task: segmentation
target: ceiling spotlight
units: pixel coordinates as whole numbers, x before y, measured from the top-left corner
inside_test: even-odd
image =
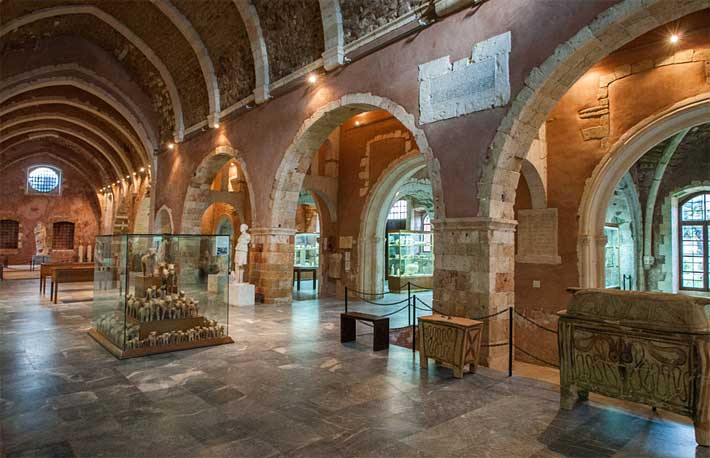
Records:
[[[680,38],[678,34],[672,34],[669,39],[670,43],[674,44],[678,43],[678,42]]]
[[[220,126],[219,122],[215,122],[213,125],[213,128],[219,128]]]
[[[310,74],[307,79],[307,80],[310,84],[314,84],[316,83],[318,79],[316,75],[314,74]]]
[[[130,179],[130,175],[128,175],[127,174],[126,179]]]
[[[355,126],[360,126],[361,122],[360,124],[360,121],[356,120],[355,122]]]
[[[142,167],[138,170],[142,173],[145,172],[145,168],[143,167]]]

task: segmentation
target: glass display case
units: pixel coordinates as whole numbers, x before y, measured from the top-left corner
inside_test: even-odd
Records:
[[[297,233],[295,236],[295,248],[294,267],[312,268],[317,268],[319,264],[319,245],[318,243],[320,234],[316,233]]]
[[[407,284],[411,283],[412,289],[423,288],[428,289],[433,287],[433,236],[431,232],[406,231],[402,230],[387,233],[388,266],[387,264],[389,291],[402,291],[407,289]]]
[[[95,254],[94,295],[90,336],[120,359],[234,342],[228,334],[228,276],[230,261],[230,241],[227,235],[171,235],[122,234],[96,237]]]
[[[604,233],[607,239],[607,243],[605,247],[605,288],[614,288],[619,289],[621,285],[620,251],[620,239],[619,228],[615,226],[606,225],[604,229]]]

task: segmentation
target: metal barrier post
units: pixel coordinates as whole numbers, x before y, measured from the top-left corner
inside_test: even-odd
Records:
[[[416,314],[416,295],[414,295],[413,298],[414,307],[413,310],[413,325],[412,330],[413,332],[412,337],[412,346],[413,352],[416,352],[416,335],[417,331]]]
[[[513,372],[513,337],[514,321],[513,323],[514,315],[514,311],[513,307],[509,307],[509,357],[508,372],[508,376],[511,377]]]
[[[346,285],[345,288],[345,300],[344,298],[345,313],[348,313],[348,289]]]

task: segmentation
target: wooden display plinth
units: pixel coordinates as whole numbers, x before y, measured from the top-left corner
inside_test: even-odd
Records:
[[[229,336],[207,339],[202,339],[191,342],[136,348],[134,349],[122,350],[105,337],[99,332],[95,328],[91,328],[88,332],[89,335],[116,357],[119,359],[125,359],[163,353],[186,350],[210,346],[234,343],[234,340]]]
[[[407,283],[411,284],[411,291],[433,289],[433,276],[388,276],[388,286],[390,292],[407,292]]]

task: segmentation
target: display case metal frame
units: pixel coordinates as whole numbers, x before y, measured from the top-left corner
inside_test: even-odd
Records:
[[[231,343],[235,342],[229,335],[228,269],[231,253],[228,235],[177,234],[120,234],[97,236],[96,245],[92,326],[88,334],[117,358],[122,359]],[[136,268],[135,258],[147,249],[160,247],[163,243],[171,245],[165,248],[164,260],[172,260],[174,282],[169,290],[165,288],[165,296],[154,301],[134,296],[140,278],[143,288],[163,288],[161,277],[143,275],[142,266]],[[139,299],[143,299],[145,306],[140,309],[151,309],[150,319],[146,319],[146,314],[137,315]],[[216,265],[219,271],[212,273]]]

